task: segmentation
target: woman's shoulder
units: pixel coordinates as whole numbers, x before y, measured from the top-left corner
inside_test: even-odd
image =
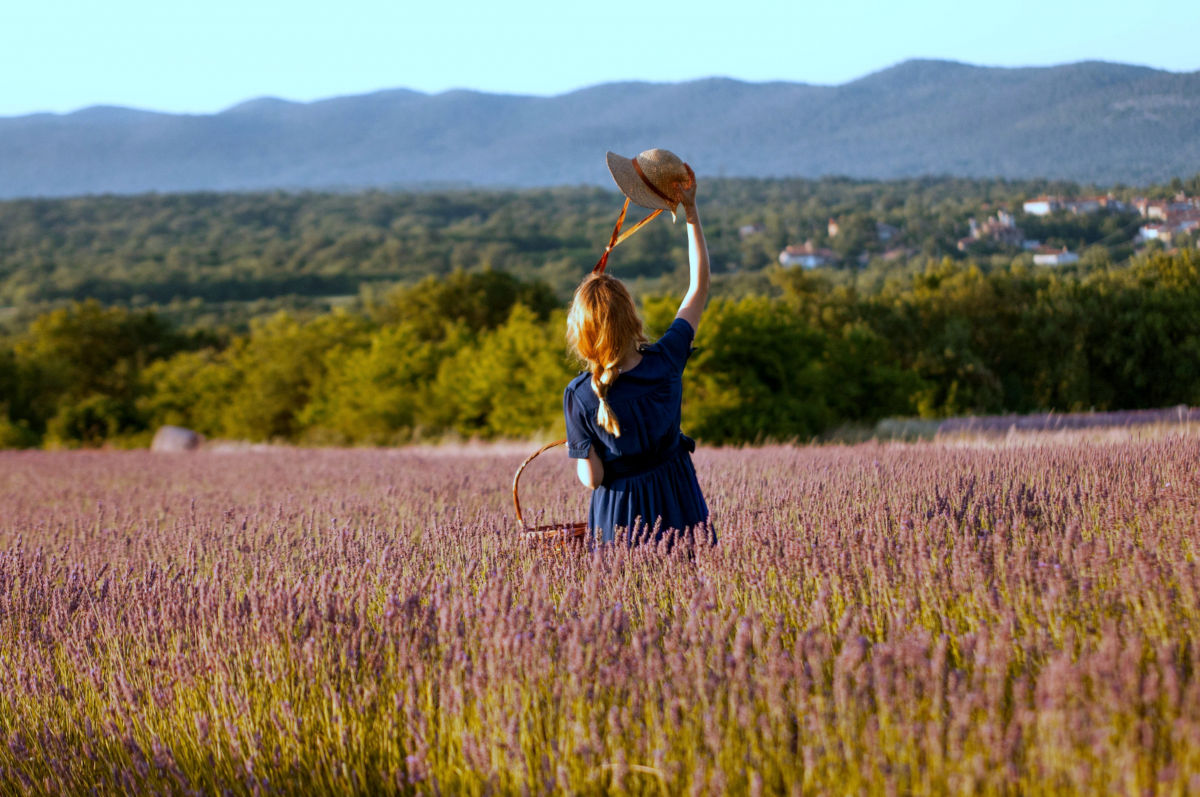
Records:
[[[644,354],[658,355],[665,358],[673,368],[680,370],[690,354],[691,348],[695,333],[688,321],[680,317],[676,317],[672,323],[660,338],[654,342],[643,345],[640,350]]]
[[[673,341],[680,340],[691,342],[695,336],[694,330],[686,319],[677,316],[664,332],[656,341],[642,345],[641,350],[660,350],[665,346],[669,346]]]
[[[564,392],[569,395],[573,395],[579,398],[585,398],[594,395],[590,385],[591,374],[587,371],[583,371],[571,380]]]

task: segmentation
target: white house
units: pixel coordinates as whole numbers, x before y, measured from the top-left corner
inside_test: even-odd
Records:
[[[1037,265],[1054,266],[1072,264],[1078,262],[1080,258],[1077,254],[1069,251],[1064,247],[1060,250],[1056,250],[1050,247],[1043,247],[1034,256],[1034,263]]]
[[[1062,208],[1062,201],[1059,197],[1040,196],[1022,203],[1024,212],[1031,215],[1044,216]]]
[[[1143,241],[1156,240],[1161,240],[1165,243],[1170,243],[1171,233],[1167,225],[1161,224],[1150,224],[1141,226],[1138,235],[1139,239]]]
[[[958,250],[967,251],[973,244],[986,239],[1005,246],[1021,246],[1025,240],[1024,235],[1020,228],[1015,225],[1012,214],[1003,209],[999,209],[995,215],[979,223],[974,217],[968,218],[969,236],[958,241]]]
[[[811,240],[802,245],[791,245],[785,248],[779,255],[779,262],[785,267],[792,267],[799,266],[805,268],[813,268],[833,264],[838,260],[838,256],[832,250],[814,247]]]
[[[1042,216],[1064,209],[1076,214],[1089,214],[1098,212],[1106,208],[1117,210],[1122,209],[1121,203],[1117,202],[1114,197],[1104,196],[1081,197],[1072,199],[1068,199],[1058,196],[1040,196],[1024,202],[1023,207],[1026,214]]]
[[[1143,198],[1139,198],[1134,201],[1134,206],[1143,217],[1165,219],[1167,215],[1168,202],[1164,200],[1151,200]]]

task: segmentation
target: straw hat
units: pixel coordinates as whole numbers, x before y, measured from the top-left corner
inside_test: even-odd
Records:
[[[632,202],[643,207],[670,211],[673,215],[681,199],[679,195],[679,185],[688,183],[692,178],[684,162],[671,151],[656,148],[645,151],[632,159],[617,155],[611,151],[607,153],[607,165],[618,187]]]

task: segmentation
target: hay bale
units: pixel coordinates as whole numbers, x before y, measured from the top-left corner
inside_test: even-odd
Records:
[[[151,445],[151,451],[158,452],[176,452],[191,451],[197,449],[203,440],[202,436],[192,430],[177,426],[166,425],[159,428],[156,432]]]

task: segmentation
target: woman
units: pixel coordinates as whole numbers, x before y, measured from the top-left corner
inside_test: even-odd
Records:
[[[620,281],[604,273],[590,275],[576,290],[567,321],[567,339],[588,368],[571,382],[563,395],[569,456],[578,460],[577,473],[584,485],[593,489],[588,518],[589,531],[608,543],[627,533],[630,543],[674,538],[673,532],[692,532],[709,524],[708,509],[690,457],[695,442],[680,433],[682,374],[709,292],[709,257],[695,201],[695,179],[690,167],[680,163],[687,175],[670,185],[655,187],[684,205],[689,240],[690,286],[670,327],[658,341],[648,345],[632,297]]]

